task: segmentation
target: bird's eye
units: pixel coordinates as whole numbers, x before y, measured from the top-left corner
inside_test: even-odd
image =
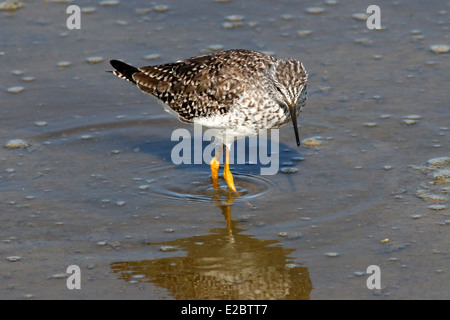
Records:
[[[280,94],[284,94],[283,93],[279,87],[277,86],[275,86],[277,90]]]

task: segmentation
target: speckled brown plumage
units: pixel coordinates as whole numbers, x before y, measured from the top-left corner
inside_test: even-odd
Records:
[[[114,74],[135,84],[141,90],[158,98],[168,107],[168,111],[176,114],[181,121],[191,123],[196,122],[206,126],[225,131],[231,131],[240,137],[249,135],[258,134],[259,130],[277,128],[292,120],[296,134],[297,141],[299,145],[296,116],[305,103],[307,75],[302,63],[294,59],[278,60],[269,55],[249,50],[229,50],[201,56],[178,61],[174,63],[136,68],[116,60],[110,62],[115,69]]]

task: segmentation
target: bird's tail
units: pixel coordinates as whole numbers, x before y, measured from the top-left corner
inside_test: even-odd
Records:
[[[114,74],[119,77],[123,79],[131,82],[134,84],[136,84],[132,76],[135,73],[140,71],[136,68],[132,66],[118,60],[111,60],[110,62],[111,64],[116,70],[113,71]]]

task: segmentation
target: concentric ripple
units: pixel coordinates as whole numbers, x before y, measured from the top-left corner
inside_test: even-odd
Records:
[[[205,169],[200,170],[193,166],[191,170],[188,165],[180,168],[172,166],[166,166],[155,168],[146,169],[140,168],[139,172],[146,171],[146,175],[153,177],[151,183],[147,187],[149,192],[164,198],[169,201],[192,202],[210,202],[230,195],[231,193],[222,177],[219,177],[219,189],[213,188],[209,171],[209,166],[205,165]],[[233,174],[239,198],[247,201],[271,194],[277,189],[274,182],[262,176],[258,176],[236,172],[233,172]]]
[[[57,151],[63,151],[59,146],[63,144],[76,154],[85,156],[90,153],[91,161],[87,163],[83,160],[78,162],[80,172],[89,172],[91,167],[96,167],[95,176],[104,176],[117,181],[126,181],[131,175],[137,181],[142,181],[138,188],[155,197],[160,197],[166,201],[193,202],[202,202],[221,201],[230,197],[248,201],[274,193],[278,188],[273,181],[263,176],[250,173],[255,165],[249,165],[239,168],[231,166],[238,194],[232,194],[222,177],[219,178],[219,188],[213,188],[210,169],[208,164],[196,165],[174,165],[170,159],[171,143],[170,139],[172,119],[157,116],[144,120],[138,119],[107,122],[70,127],[58,130],[49,131],[34,137],[33,142],[41,145],[45,142],[45,146],[54,158]],[[110,168],[108,172],[101,171],[105,164]],[[122,165],[117,165],[116,159],[120,159]]]

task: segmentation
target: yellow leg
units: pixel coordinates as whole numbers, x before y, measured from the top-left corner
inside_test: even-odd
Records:
[[[225,148],[225,153],[224,168],[224,172],[223,174],[224,178],[228,185],[230,189],[236,192],[236,189],[234,184],[233,177],[229,168],[229,149],[226,145]]]
[[[223,145],[220,145],[216,151],[215,155],[212,159],[210,163],[211,168],[211,172],[213,187],[215,189],[219,189],[218,180],[218,172],[220,165],[220,160],[219,160],[222,153],[223,147]]]

